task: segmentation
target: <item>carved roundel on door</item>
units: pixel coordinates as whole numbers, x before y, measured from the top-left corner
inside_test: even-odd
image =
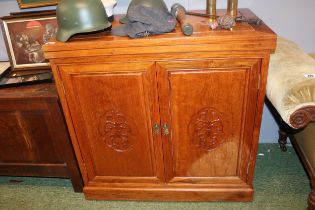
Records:
[[[119,152],[122,152],[130,149],[132,145],[130,141],[131,131],[128,121],[126,117],[123,113],[116,110],[109,110],[101,117],[99,127],[99,131],[101,135],[104,139],[107,146]]]
[[[189,125],[189,133],[193,143],[195,145],[202,149],[207,150],[211,150],[217,147],[223,143],[224,143],[224,138],[223,125],[222,120],[220,116],[220,112],[212,108],[208,107],[200,110],[195,114],[192,116]]]

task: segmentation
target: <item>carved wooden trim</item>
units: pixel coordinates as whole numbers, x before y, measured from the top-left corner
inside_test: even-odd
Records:
[[[127,150],[131,148],[131,144],[130,139],[131,130],[128,122],[126,116],[122,113],[116,110],[109,110],[101,117],[99,129],[101,136],[103,136],[107,146],[119,152],[122,152]]]
[[[306,106],[296,110],[292,115],[291,113],[290,119],[290,123],[293,127],[299,129],[297,128],[302,128],[307,126],[310,122],[314,122],[315,120],[315,106]]]
[[[193,144],[204,150],[211,150],[224,143],[224,141],[223,134],[224,136],[223,128],[223,124],[220,116],[220,112],[210,107],[207,107],[200,110],[194,115],[192,117],[189,124],[189,131]]]

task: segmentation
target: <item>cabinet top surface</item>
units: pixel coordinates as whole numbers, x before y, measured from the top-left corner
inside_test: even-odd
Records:
[[[133,39],[126,37],[111,36],[110,31],[97,32],[86,35],[76,35],[67,42],[64,43],[53,40],[43,47],[45,52],[46,58],[57,58],[49,52],[97,49],[104,49],[130,47],[168,46],[208,44],[230,44],[234,50],[238,50],[238,45],[240,50],[244,50],[244,46],[249,43],[257,45],[255,50],[274,50],[276,46],[276,35],[267,25],[263,24],[259,26],[250,25],[246,23],[237,23],[233,30],[222,30],[224,29],[211,30],[207,24],[208,18],[187,15],[188,22],[189,22],[193,25],[194,31],[193,35],[189,36],[184,36],[178,23],[175,30],[172,32],[160,35],[156,35],[143,38]],[[247,19],[257,17],[248,9],[240,9],[238,13]],[[111,24],[114,28],[119,25],[119,19],[122,15],[115,15],[115,21]],[[225,10],[218,10],[218,14],[221,15],[225,13]]]

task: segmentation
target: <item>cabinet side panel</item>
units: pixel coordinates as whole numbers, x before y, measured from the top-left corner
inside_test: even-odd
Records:
[[[7,106],[7,110],[2,109],[0,112],[0,127],[1,133],[0,144],[2,149],[0,151],[0,162],[21,163],[63,163],[62,158],[57,156],[52,139],[50,135],[52,131],[50,127],[49,114],[47,109],[37,110],[38,109],[30,110],[18,110],[16,104],[25,104],[28,102],[16,100],[18,101],[6,102]],[[45,104],[40,102],[38,103]]]

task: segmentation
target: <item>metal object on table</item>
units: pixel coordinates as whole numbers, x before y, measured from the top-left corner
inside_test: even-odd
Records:
[[[186,14],[189,15],[198,16],[203,17],[207,17],[211,18],[212,16],[208,14],[202,13],[198,13],[194,12],[186,11]]]
[[[210,19],[210,21],[216,20],[217,19],[216,10],[216,0],[207,0],[206,10],[206,14],[202,13],[188,12],[185,13],[187,14],[197,16],[205,17],[209,17]],[[226,15],[228,15],[234,18],[236,18],[238,14],[238,0],[228,0],[227,11]]]
[[[217,16],[216,15],[216,0],[207,0],[206,9],[206,13],[187,12],[186,10],[186,14],[195,16],[208,17],[210,18],[210,22],[211,21],[215,20]]]
[[[255,25],[258,26],[262,24],[263,22],[261,19],[257,18],[252,18],[248,19],[241,15],[242,16],[236,17],[235,21],[238,22],[245,22],[251,25]]]
[[[188,21],[187,23],[186,15],[186,11],[184,7],[180,4],[179,3],[175,3],[171,8],[171,13],[176,17],[179,22],[181,26],[181,31],[182,29],[183,34],[189,36],[193,34],[193,27]]]
[[[215,19],[216,17],[216,0],[207,0],[206,10],[207,16],[208,14],[211,18]]]
[[[58,24],[58,28],[56,38],[58,41],[65,42],[72,36],[76,34],[82,33],[93,32],[105,29],[111,27],[111,23],[108,21],[108,17],[105,9],[101,1],[97,0],[88,0],[90,1],[82,0],[78,0],[74,1],[70,0],[62,0],[58,5],[56,11],[56,15]]]
[[[235,18],[229,15],[222,15],[224,16],[220,16],[217,20],[219,28],[223,29],[227,29],[232,30],[232,29],[235,25]]]
[[[238,0],[228,0],[227,11],[227,15],[231,16],[232,17],[236,18],[238,13]]]
[[[0,79],[0,87],[13,86],[20,86],[30,84],[34,84],[46,82],[51,82],[53,78],[52,72],[50,70],[49,72],[45,72],[33,74],[20,75],[15,73],[13,75],[9,75],[4,77]]]

